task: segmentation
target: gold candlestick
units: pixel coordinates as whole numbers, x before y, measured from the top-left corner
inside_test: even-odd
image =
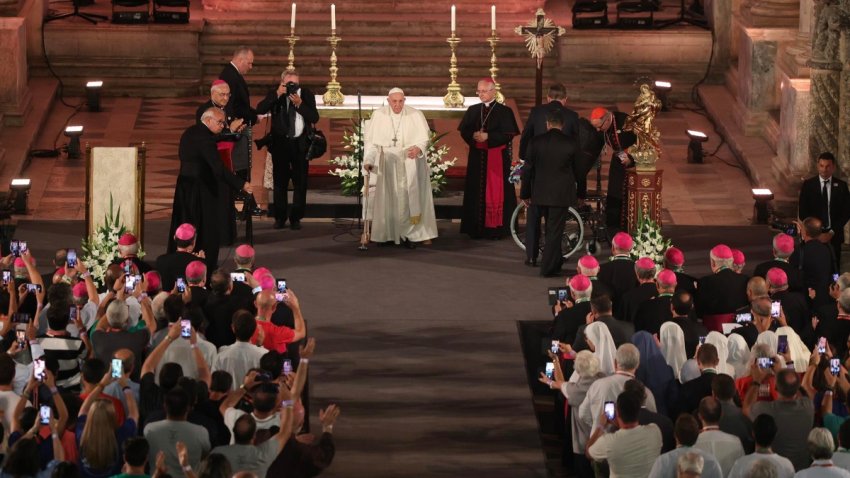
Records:
[[[504,95],[502,94],[500,85],[497,79],[499,68],[497,67],[496,44],[501,40],[497,35],[496,30],[492,30],[491,35],[487,40],[491,48],[491,57],[490,61],[491,63],[490,74],[495,86],[496,94],[495,98],[497,102],[504,103],[505,99]]]
[[[336,47],[341,38],[336,35],[336,31],[332,30],[331,36],[327,38],[331,46],[332,51],[330,58],[330,65],[329,69],[330,75],[330,80],[327,85],[327,90],[323,96],[323,101],[326,106],[337,106],[343,104],[344,100],[344,96],[341,91],[341,85],[337,81],[337,74],[338,70],[337,65]]]
[[[287,69],[290,70],[294,70],[295,66],[294,65],[295,60],[294,49],[296,43],[300,38],[295,35],[295,29],[291,27],[290,35],[286,38],[289,44],[289,49]]]
[[[464,103],[464,98],[461,92],[460,86],[457,82],[457,75],[458,71],[457,64],[456,49],[461,40],[456,35],[455,31],[452,30],[451,37],[447,38],[447,42],[449,43],[451,50],[450,66],[449,70],[450,74],[450,82],[447,88],[447,93],[443,98],[445,106],[450,107],[462,107]]]

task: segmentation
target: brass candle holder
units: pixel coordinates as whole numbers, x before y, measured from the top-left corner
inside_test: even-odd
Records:
[[[294,65],[295,60],[294,49],[295,45],[300,38],[295,35],[295,29],[291,27],[290,35],[286,38],[289,44],[289,48],[287,70],[294,70],[295,66]]]
[[[497,65],[496,44],[501,40],[497,35],[496,30],[492,30],[491,35],[487,40],[491,48],[491,56],[490,60],[491,66],[489,70],[496,90],[495,100],[500,103],[504,103],[505,99],[504,95],[502,94],[500,85],[497,79],[499,69]]]
[[[456,35],[455,31],[452,30],[451,37],[447,38],[447,42],[449,43],[451,50],[450,66],[449,70],[450,74],[450,82],[447,88],[447,93],[443,98],[445,106],[450,107],[462,107],[464,103],[464,98],[461,92],[460,86],[457,82],[457,73],[458,73],[456,52],[457,46],[461,40]]]
[[[331,50],[329,73],[330,71],[330,80],[327,85],[327,91],[324,93],[323,98],[324,105],[331,106],[335,106],[342,105],[345,98],[341,91],[341,86],[339,82],[337,82],[337,75],[338,71],[337,64],[336,48],[341,39],[340,37],[336,36],[336,31],[332,30],[331,36],[327,38],[331,46]]]

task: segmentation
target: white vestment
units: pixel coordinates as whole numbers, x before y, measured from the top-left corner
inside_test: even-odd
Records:
[[[363,127],[364,147],[364,165],[371,165],[370,188],[364,202],[364,218],[372,220],[371,239],[376,242],[392,241],[397,244],[405,239],[415,242],[427,241],[438,236],[430,178],[430,174],[425,155],[430,139],[430,130],[423,113],[406,105],[400,114],[394,114],[388,105],[373,112],[372,117]],[[418,147],[421,153],[412,159],[408,158],[408,149]]]

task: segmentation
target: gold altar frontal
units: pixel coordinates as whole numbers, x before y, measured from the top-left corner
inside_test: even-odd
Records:
[[[647,217],[654,221],[660,228],[662,224],[662,217],[661,213],[662,203],[661,193],[662,189],[662,170],[643,171],[639,170],[631,170],[627,171],[626,186],[627,205],[626,214],[626,221],[627,231],[633,235],[637,230],[640,217]]]
[[[352,119],[358,117],[358,110],[362,110],[363,119],[370,119],[372,111],[387,105],[387,98],[383,96],[360,96],[360,108],[358,108],[358,99],[356,95],[346,95],[343,104],[335,106],[323,105],[322,95],[316,95],[316,105],[322,118],[341,119]],[[435,96],[405,96],[405,104],[422,112],[427,119],[458,119],[462,118],[467,108],[472,105],[480,103],[479,97],[465,97],[463,107],[446,107],[443,102],[443,98]]]

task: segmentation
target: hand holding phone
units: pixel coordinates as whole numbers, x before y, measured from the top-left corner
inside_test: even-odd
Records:
[[[75,249],[71,248],[69,248],[67,252],[67,263],[68,267],[72,269],[76,267],[77,263],[77,254]]]
[[[827,341],[826,337],[820,337],[817,345],[818,353],[823,354],[827,353],[826,352],[827,345]]]
[[[185,339],[189,339],[191,336],[191,321],[187,319],[181,319],[181,337]]]
[[[116,379],[120,378],[123,374],[123,363],[121,359],[113,358],[111,362],[111,377]]]
[[[545,369],[545,373],[546,377],[550,380],[554,380],[554,371],[555,367],[553,362],[548,362],[546,365]]]
[[[184,293],[186,290],[186,286],[185,279],[182,277],[177,277],[175,282],[177,291],[180,293]]]
[[[32,361],[34,366],[33,370],[35,379],[41,382],[45,379],[45,361],[42,359],[36,359]]]
[[[612,401],[606,401],[604,404],[604,411],[605,415],[608,420],[613,421],[615,417],[615,403]]]
[[[39,414],[40,424],[45,425],[49,425],[51,417],[51,407],[48,405],[43,405],[40,407]]]
[[[834,359],[830,359],[830,373],[834,376],[838,376],[840,372],[840,359],[836,358],[832,358]]]

